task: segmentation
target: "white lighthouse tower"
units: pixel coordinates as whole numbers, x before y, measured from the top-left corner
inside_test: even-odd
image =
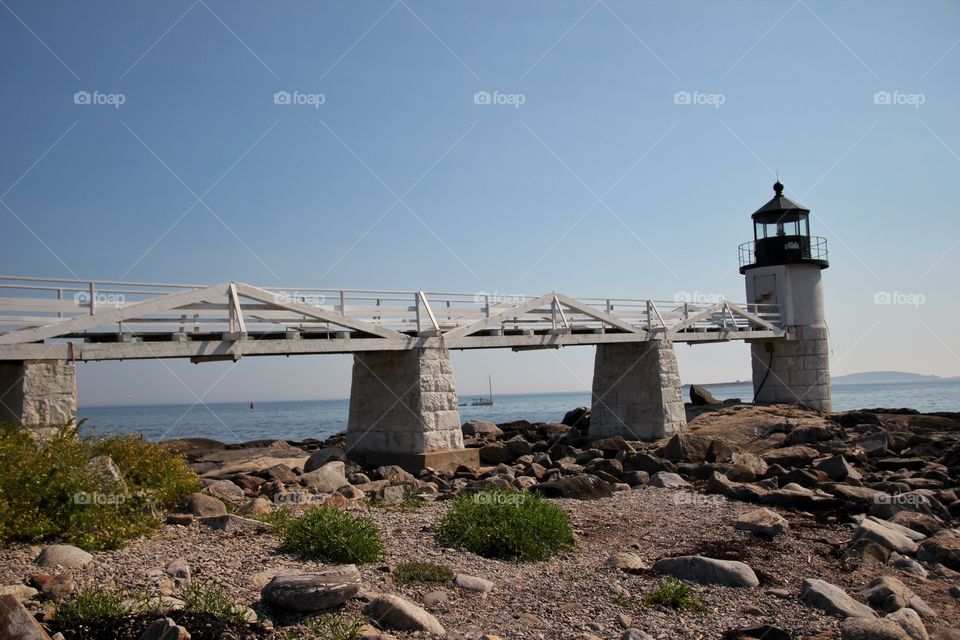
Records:
[[[774,185],[775,196],[753,214],[754,240],[740,246],[740,271],[745,277],[748,302],[760,305],[776,305],[786,332],[785,339],[753,341],[751,345],[752,373],[755,401],[766,403],[787,403],[824,411],[831,411],[831,395],[829,365],[828,329],[825,323],[821,271],[828,267],[826,239],[810,236],[809,210],[782,195],[783,186],[778,180]]]

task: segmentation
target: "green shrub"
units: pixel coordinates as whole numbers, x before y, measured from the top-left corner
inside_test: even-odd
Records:
[[[192,581],[181,593],[179,597],[183,602],[183,610],[210,614],[219,619],[238,624],[245,624],[247,620],[247,613],[245,607],[230,600],[221,585],[214,581]]]
[[[470,495],[462,494],[455,499],[452,506],[441,519],[438,525],[439,539],[441,543],[451,546],[461,547],[485,557],[529,561],[543,560],[560,551],[572,548],[574,544],[572,527],[568,515],[559,507],[531,494],[498,490],[492,490]]]
[[[135,607],[131,605],[126,593],[121,590],[109,590],[99,587],[86,590],[76,595],[57,607],[56,612],[56,619],[58,627],[66,629],[82,624],[97,620],[127,615],[134,612]]]
[[[426,562],[410,562],[398,564],[392,573],[397,584],[406,584],[419,583],[434,584],[450,582],[453,578],[453,572],[447,566]]]
[[[250,516],[251,518],[271,525],[273,534],[282,538],[290,524],[297,518],[288,507],[285,506],[272,512],[264,514],[259,514]]]
[[[198,487],[198,480],[181,456],[135,437],[110,437],[80,436],[77,427],[64,427],[41,441],[20,425],[0,425],[0,533],[0,540],[39,542],[56,539],[91,550],[118,548],[127,540],[147,533],[159,525],[155,510],[169,506]],[[115,485],[87,466],[97,455],[111,455],[124,480],[124,486]]]
[[[648,606],[655,605],[660,605],[676,609],[702,612],[709,611],[708,607],[698,599],[689,585],[675,578],[667,577],[661,582],[661,586],[646,593],[643,598],[643,603]]]
[[[337,508],[324,506],[316,506],[309,509],[301,516],[289,524],[284,531],[281,550],[294,553],[305,559],[334,563],[352,563],[359,564],[373,562],[382,558],[384,549],[380,534],[374,522],[368,518],[354,516]]]

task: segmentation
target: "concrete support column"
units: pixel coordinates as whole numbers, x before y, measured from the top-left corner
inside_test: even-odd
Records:
[[[32,428],[57,427],[76,422],[77,404],[76,369],[72,362],[53,360],[49,361],[0,361],[0,422],[16,423]]]
[[[815,410],[832,411],[829,363],[828,329],[822,326],[794,326],[789,329],[788,334],[791,339],[755,343],[751,344],[752,376],[757,403],[783,403],[802,406]]]
[[[620,435],[627,439],[640,440],[654,440],[684,431],[686,427],[686,417],[677,362],[672,342],[663,337],[645,342],[611,343],[597,345],[593,385],[593,400],[591,412],[590,436]]]
[[[437,469],[454,469],[460,464],[479,465],[477,449],[464,449],[457,394],[448,350],[441,347],[410,350],[355,353],[348,422],[347,453],[350,458],[369,465],[397,464],[409,470],[418,470],[428,466]]]

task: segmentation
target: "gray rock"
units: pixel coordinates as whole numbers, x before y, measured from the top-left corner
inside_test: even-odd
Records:
[[[493,464],[508,463],[512,461],[515,457],[506,443],[501,441],[488,443],[479,449],[480,462],[487,464]]]
[[[616,568],[629,573],[640,573],[648,569],[646,563],[638,556],[629,552],[618,552],[609,557],[606,562],[606,566]]]
[[[863,539],[871,541],[891,550],[903,554],[914,554],[917,550],[917,544],[901,533],[869,519],[863,519],[854,534],[854,541]]]
[[[939,563],[955,571],[960,571],[960,538],[949,535],[937,535],[927,539],[922,543],[917,555],[917,559],[924,562]]]
[[[842,640],[910,640],[910,636],[895,622],[883,619],[850,618],[841,623],[840,627]]]
[[[678,489],[691,487],[691,485],[676,473],[662,471],[654,474],[648,482],[648,486],[671,489]]]
[[[481,420],[473,420],[467,422],[462,425],[462,434],[470,436],[474,436],[478,438],[493,439],[503,436],[503,432],[495,423]]]
[[[7,640],[50,640],[49,636],[27,609],[12,595],[1,595],[0,600],[0,638]]]
[[[423,597],[424,606],[429,609],[436,609],[448,602],[448,592],[441,590],[427,592]]]
[[[582,475],[569,477],[557,478],[537,485],[532,489],[545,497],[568,498],[587,500],[596,499],[613,496],[613,492],[609,484],[594,475]]]
[[[896,522],[889,520],[882,519],[872,515],[866,518],[887,528],[898,532],[915,542],[920,542],[925,539],[927,535]],[[911,512],[899,512],[907,515],[926,517],[922,514],[918,514]]]
[[[927,570],[918,562],[911,558],[903,556],[895,552],[890,555],[890,561],[891,565],[908,574],[922,578],[926,578],[928,574]]]
[[[293,573],[277,575],[262,589],[261,596],[264,601],[282,608],[302,612],[313,612],[335,607],[356,596],[361,589],[360,574],[355,565],[342,565],[308,573]]]
[[[200,523],[212,529],[228,532],[228,533],[242,531],[262,533],[272,530],[270,525],[260,521],[243,517],[233,514],[225,514],[225,515],[205,517],[198,519]]]
[[[313,452],[304,464],[303,473],[308,473],[321,468],[329,462],[334,461],[344,461],[346,457],[345,450],[337,447],[327,447]]]
[[[848,463],[842,455],[836,455],[817,461],[814,465],[815,469],[825,472],[830,479],[837,481],[844,481],[850,479],[857,480],[861,480],[862,476]]]
[[[165,569],[165,573],[172,578],[185,581],[189,581],[191,577],[191,569],[187,561],[183,558],[178,558],[168,563]]]
[[[107,455],[101,455],[91,458],[85,468],[100,478],[104,487],[113,490],[121,491],[126,491],[126,484],[119,469],[111,457]]]
[[[171,618],[165,618],[154,621],[140,637],[140,640],[190,640],[191,636],[184,627],[177,625]]]
[[[909,608],[904,608],[885,616],[885,620],[894,622],[902,628],[912,640],[928,640],[929,637],[925,626],[917,612]]]
[[[236,505],[242,503],[245,497],[242,488],[228,480],[216,480],[208,483],[202,492],[210,495],[225,501]]]
[[[331,461],[321,467],[310,472],[303,474],[300,478],[301,485],[319,493],[332,493],[342,486],[349,484],[345,476],[345,464],[341,461]]]
[[[804,580],[800,599],[807,605],[824,611],[832,615],[837,615],[846,618],[876,618],[877,614],[869,607],[855,600],[839,587],[819,579],[808,578]]]
[[[635,628],[631,628],[624,631],[619,640],[653,640],[653,638],[646,633],[641,630]]]
[[[751,588],[759,585],[759,581],[755,573],[749,566],[742,562],[716,559],[695,555],[660,559],[652,567],[654,571],[677,578],[700,584],[718,584],[734,587],[744,587]]]
[[[889,576],[881,576],[872,581],[860,591],[862,596],[875,608],[884,612],[889,613],[908,607],[913,609],[925,618],[931,619],[936,617],[935,612],[918,596],[897,578]]]
[[[740,516],[735,523],[735,529],[740,530],[747,531],[754,534],[769,537],[783,534],[789,529],[789,524],[783,517],[776,513],[765,508],[761,508]]]
[[[193,493],[184,497],[177,509],[179,513],[187,513],[197,517],[206,517],[226,514],[226,508],[224,504],[221,500],[210,495],[199,493]]]
[[[768,465],[777,464],[785,468],[794,467],[804,467],[810,465],[820,454],[814,449],[801,445],[797,445],[783,448],[775,449],[762,453],[761,456]]]
[[[459,587],[467,590],[480,592],[485,594],[493,590],[495,585],[492,581],[482,578],[465,574],[457,574],[454,579],[454,584]]]
[[[9,595],[14,597],[20,602],[26,601],[36,596],[39,592],[38,590],[30,586],[23,584],[14,584],[10,585],[0,586],[0,596]]]
[[[364,609],[365,614],[379,625],[400,630],[413,631],[424,631],[428,633],[439,635],[445,635],[446,631],[435,617],[420,607],[398,596],[387,594],[382,594],[373,599]]]
[[[93,556],[85,551],[76,547],[69,545],[47,545],[41,552],[35,560],[36,565],[46,568],[52,568],[58,565],[64,568],[84,568],[90,564],[93,560]]]

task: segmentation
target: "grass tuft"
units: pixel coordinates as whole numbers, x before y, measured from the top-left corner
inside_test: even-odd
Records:
[[[426,562],[409,562],[397,565],[393,572],[393,576],[397,584],[438,584],[450,582],[453,578],[453,573],[450,568],[442,565]]]
[[[280,550],[293,553],[305,559],[333,563],[345,563],[360,564],[374,562],[381,559],[384,553],[383,542],[375,523],[370,518],[356,517],[335,507],[315,506],[307,510],[303,515],[289,523],[283,532]]]
[[[668,577],[663,579],[659,587],[646,593],[642,600],[646,606],[659,605],[674,609],[701,612],[705,612],[710,610],[695,594],[689,585],[674,578]]]
[[[221,620],[237,624],[247,624],[247,612],[245,607],[229,599],[221,585],[214,581],[193,581],[185,587],[179,597],[184,602],[183,610],[210,614]]]
[[[89,589],[75,595],[56,608],[56,620],[59,628],[71,628],[86,623],[107,618],[120,617],[134,612],[135,607],[131,605],[126,593],[121,590],[110,590],[98,587]]]
[[[563,509],[532,494],[495,490],[488,490],[473,495],[460,494],[438,524],[438,538],[442,544],[463,548],[488,558],[534,561],[544,560],[559,552],[574,547],[573,532],[569,517]]]

